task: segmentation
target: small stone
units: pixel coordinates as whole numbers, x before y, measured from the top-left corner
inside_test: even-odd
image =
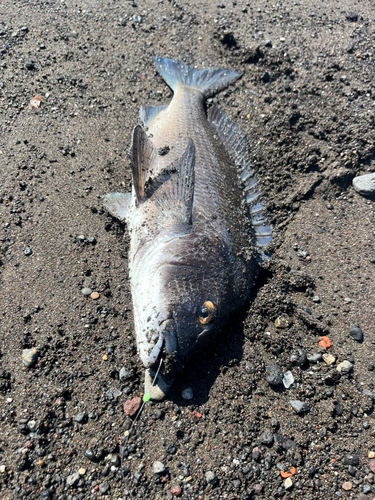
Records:
[[[26,247],[24,250],[24,254],[27,256],[32,255],[32,251],[30,247]]]
[[[216,475],[213,471],[207,471],[205,475],[206,480],[207,484],[211,485],[215,485],[218,481],[218,479]]]
[[[109,490],[109,486],[108,482],[105,481],[105,482],[100,483],[99,486],[99,493],[104,494]]]
[[[127,369],[124,367],[123,366],[120,370],[119,375],[119,379],[120,381],[124,381],[131,377],[133,375],[132,371]]]
[[[284,488],[288,490],[288,489],[292,488],[293,484],[291,477],[289,477],[285,479],[284,484]]]
[[[173,383],[173,379],[169,379],[163,376],[159,373],[154,385],[153,384],[155,373],[152,369],[147,369],[145,373],[144,392],[146,394],[150,394],[150,399],[155,401],[159,401],[163,399],[168,392]]]
[[[345,14],[346,19],[352,22],[357,22],[358,18],[358,14],[352,11],[346,11]],[[353,180],[353,186],[354,184],[354,180],[357,179],[358,179],[358,177]],[[366,176],[362,176],[360,177],[364,177]]]
[[[311,353],[313,354],[308,354],[307,357],[308,361],[312,363],[316,363],[322,360],[322,354],[320,353]]]
[[[177,496],[176,497],[181,495],[182,491],[181,487],[177,485],[171,488],[170,492],[173,496]]]
[[[25,61],[25,68],[28,70],[33,70],[34,68],[35,67],[33,62],[31,61]]]
[[[106,354],[102,356],[103,361],[107,361],[108,359],[108,355]]]
[[[6,469],[6,466],[4,465],[0,465],[0,473],[4,473]]]
[[[266,379],[267,383],[271,386],[280,386],[283,382],[283,375],[279,367],[274,363],[270,363],[267,368],[266,371]]]
[[[66,483],[67,487],[74,487],[78,482],[80,478],[80,476],[78,472],[74,472],[73,474],[69,475],[66,479]]]
[[[114,467],[118,467],[120,465],[121,461],[119,455],[115,454],[113,454],[110,461],[111,465],[116,466]]]
[[[127,400],[124,404],[123,408],[126,415],[130,417],[135,415],[139,409],[141,405],[142,401],[140,397],[135,397],[135,398]]]
[[[46,489],[40,491],[40,500],[50,500],[51,498],[51,493]]]
[[[340,416],[343,414],[343,405],[341,403],[337,402],[335,403],[334,404],[333,411],[335,415]]]
[[[332,365],[336,360],[336,358],[332,355],[328,353],[324,353],[322,356],[323,359],[327,365]]]
[[[369,462],[369,466],[372,472],[375,474],[375,458],[371,459]]]
[[[352,482],[348,481],[347,481],[342,484],[342,488],[346,491],[350,491],[352,488]]]
[[[285,315],[281,315],[275,320],[275,324],[276,328],[284,329],[289,327],[291,325],[291,321],[289,317]]]
[[[38,357],[38,352],[36,348],[35,347],[30,349],[25,349],[23,350],[22,359],[23,364],[28,368],[33,366],[36,362]]]
[[[174,444],[170,444],[168,445],[167,445],[165,449],[166,453],[170,454],[171,455],[175,454],[177,450]]]
[[[367,484],[363,485],[363,494],[364,494],[363,496],[367,495],[366,494],[371,492],[371,486]],[[361,500],[359,496],[357,499],[357,500]],[[366,497],[365,498],[366,500]]]
[[[260,484],[254,484],[252,488],[254,493],[256,494],[260,494],[263,490],[263,486]]]
[[[91,298],[95,300],[98,299],[99,299],[100,295],[98,292],[92,292],[90,296]]]
[[[86,469],[84,468],[80,468],[78,471],[78,472],[81,476],[85,475],[86,471]]]
[[[76,422],[80,423],[84,423],[87,419],[87,414],[84,412],[77,414],[74,419]]]
[[[84,452],[85,457],[91,461],[92,462],[96,462],[98,459],[95,453],[90,449],[86,449],[85,454]]]
[[[86,287],[82,289],[81,292],[83,295],[87,296],[91,295],[92,291],[91,288],[87,287]]]
[[[358,326],[354,326],[350,328],[349,333],[350,335],[353,339],[354,340],[358,342],[362,342],[363,340],[363,334],[361,330]]]
[[[312,299],[314,303],[320,303],[320,297],[318,295],[314,295]]]
[[[33,433],[37,431],[38,427],[37,422],[34,420],[32,420],[27,423],[27,426],[30,432],[34,432]]]
[[[359,457],[355,455],[347,455],[344,459],[344,463],[345,465],[358,466],[359,464]]]
[[[353,369],[353,364],[351,363],[347,360],[345,360],[337,365],[336,370],[341,373],[350,373]]]
[[[369,451],[368,454],[368,458],[371,458],[369,459],[375,458],[375,452],[373,451]]]
[[[307,412],[308,410],[309,409],[307,404],[302,402],[298,400],[291,400],[290,403],[292,407],[297,414],[301,414]]]
[[[288,371],[284,373],[283,378],[283,383],[284,387],[288,389],[294,382],[294,378],[292,373],[289,371]]]
[[[156,474],[163,474],[166,472],[166,468],[164,464],[163,463],[159,461],[155,461],[153,464],[153,473]]]
[[[272,432],[271,431],[267,429],[261,434],[260,439],[261,443],[266,445],[268,446],[272,445],[274,441],[274,437]]]
[[[187,400],[191,400],[193,397],[193,391],[191,387],[188,387],[184,389],[181,394],[183,399]]]

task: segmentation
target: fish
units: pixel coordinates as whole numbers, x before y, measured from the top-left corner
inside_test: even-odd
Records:
[[[244,304],[252,287],[257,268],[257,247],[267,246],[272,240],[271,230],[267,223],[265,205],[261,198],[258,181],[250,165],[247,136],[219,107],[211,106],[206,112],[205,103],[207,98],[236,81],[242,75],[232,70],[216,68],[194,69],[176,60],[156,56],[154,62],[157,70],[173,91],[171,103],[161,106],[140,108],[140,123],[134,127],[130,152],[132,185],[132,193],[110,193],[103,196],[103,203],[111,215],[125,222],[130,236],[129,272],[134,313],[134,325],[139,357],[146,369],[154,369],[162,358],[165,367],[165,377],[181,369],[194,351],[208,344],[239,307]]]

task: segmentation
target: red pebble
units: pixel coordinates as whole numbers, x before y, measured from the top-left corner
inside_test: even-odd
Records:
[[[170,492],[173,496],[177,496],[176,497],[181,495],[182,491],[181,487],[177,485],[171,488]]]
[[[135,398],[128,400],[124,403],[124,412],[127,416],[131,417],[134,416],[139,409],[142,401],[140,397],[135,397]]]
[[[369,462],[369,466],[372,472],[375,473],[375,457],[373,460],[372,458]]]

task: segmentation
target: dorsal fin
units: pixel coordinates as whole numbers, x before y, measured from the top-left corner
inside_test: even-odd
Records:
[[[163,110],[169,106],[167,105],[159,105],[161,106],[157,106],[151,107],[152,106],[141,107],[139,113],[140,119],[145,126],[148,125],[151,120],[155,117]]]
[[[187,147],[183,155],[160,173],[159,177],[155,179],[147,192],[147,196],[153,200],[163,214],[171,216],[175,218],[180,218],[190,224],[192,221],[192,212],[194,192],[194,177],[195,155],[195,148],[192,139],[189,139]]]
[[[248,155],[248,143],[246,135],[239,126],[232,122],[226,114],[220,108],[213,106],[208,111],[207,117],[231,158],[239,169],[240,179],[243,185],[245,199],[249,207],[249,212],[254,230],[254,234],[257,246],[264,246],[272,242],[271,230],[267,223],[264,205],[259,199],[261,194],[258,186],[259,182],[250,166]]]
[[[131,153],[131,165],[132,181],[137,203],[142,203],[144,196],[144,190],[146,182],[152,172],[152,169],[156,169],[158,155],[156,150],[142,126],[138,125],[133,130]]]

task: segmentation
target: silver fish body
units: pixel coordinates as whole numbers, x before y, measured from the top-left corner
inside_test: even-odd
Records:
[[[218,108],[211,108],[207,115],[204,108],[204,100],[207,95],[222,88],[241,76],[232,71],[217,69],[195,70],[175,60],[155,58],[156,67],[174,91],[174,97],[169,105],[140,111],[146,130],[139,125],[134,130],[133,135],[131,168],[133,184],[132,194],[115,193],[104,196],[104,203],[111,213],[127,222],[131,242],[129,264],[136,336],[139,355],[145,367],[153,366],[162,354],[173,362],[184,360],[191,352],[205,343],[246,299],[251,288],[255,269],[255,242],[270,243],[270,229],[265,225],[263,205],[258,201],[257,182],[250,171],[247,159],[247,144],[245,134]]]

